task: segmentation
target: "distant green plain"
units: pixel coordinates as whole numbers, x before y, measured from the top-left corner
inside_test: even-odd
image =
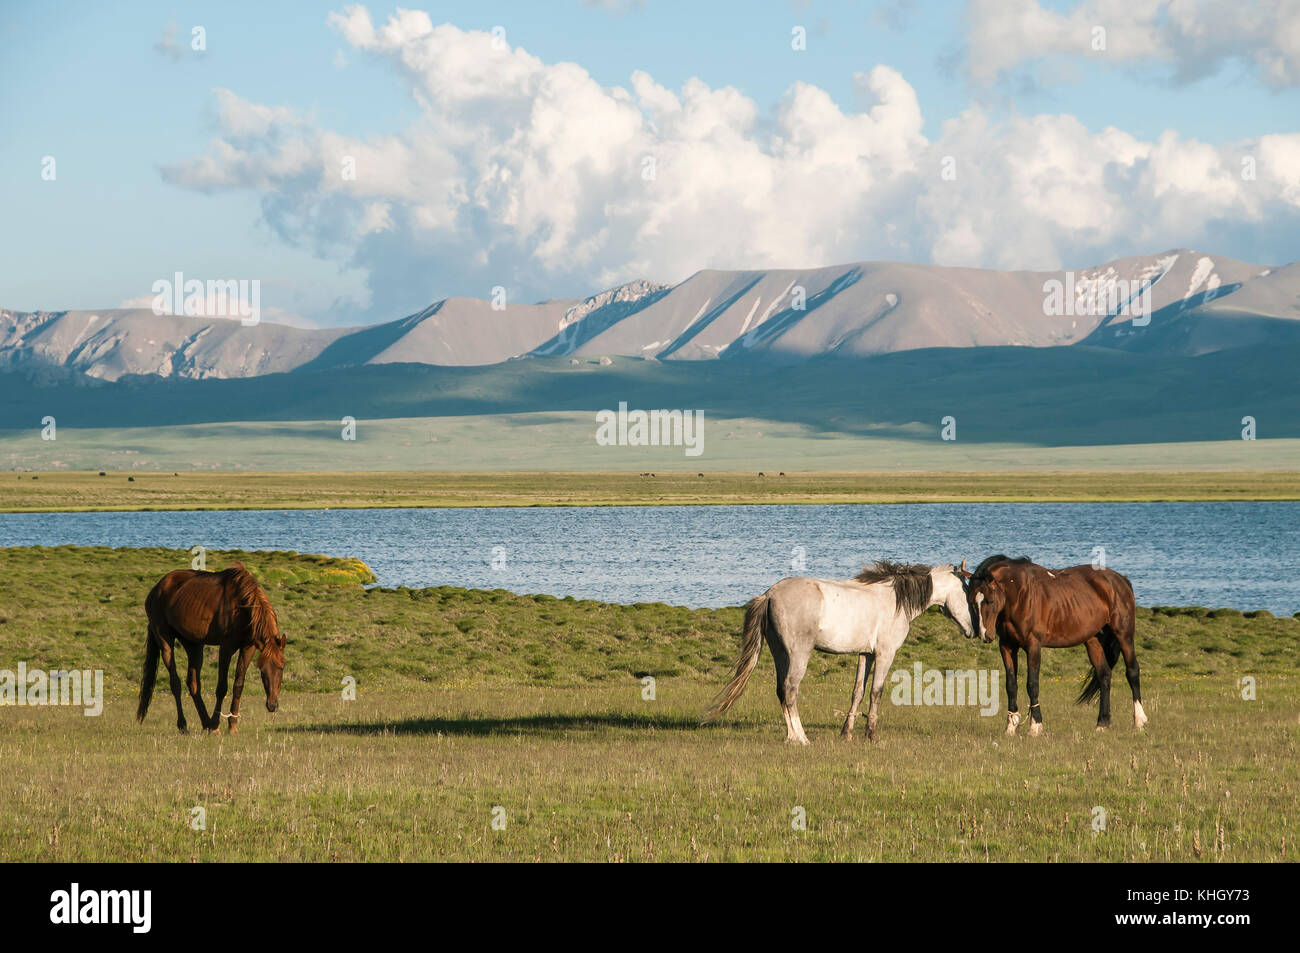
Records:
[[[1300,471],[1097,471],[937,473],[933,472],[714,472],[659,470],[636,473],[557,472],[541,471],[465,473],[433,472],[173,472],[67,471],[0,475],[0,512],[500,506],[780,504],[1261,500],[1300,500]]]
[[[706,418],[703,454],[690,458],[681,447],[600,446],[595,440],[596,422],[591,412],[557,412],[447,417],[358,419],[354,440],[344,441],[339,421],[253,421],[144,427],[80,428],[61,421],[55,441],[41,440],[40,429],[0,430],[0,467],[25,471],[87,470],[156,471],[381,471],[496,472],[513,471],[614,472],[669,471],[690,472],[947,472],[1300,470],[1300,437],[1242,440],[1235,434],[1222,440],[1084,445],[1063,445],[967,440],[943,441],[935,428],[880,428],[880,434],[762,418]]]

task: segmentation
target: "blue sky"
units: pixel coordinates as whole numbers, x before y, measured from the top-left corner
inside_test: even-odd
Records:
[[[397,317],[449,293],[485,296],[495,274],[532,297],[580,295],[632,267],[664,270],[644,277],[678,281],[689,263],[649,249],[644,235],[608,242],[579,268],[537,263],[536,249],[557,226],[549,223],[524,236],[515,225],[451,226],[440,236],[406,234],[403,201],[385,198],[393,225],[353,248],[339,223],[352,222],[375,196],[356,196],[356,209],[347,212],[297,178],[246,185],[163,172],[210,153],[212,140],[225,138],[212,90],[224,88],[246,103],[288,108],[310,129],[362,142],[404,135],[442,119],[420,101],[396,50],[360,49],[326,21],[343,3],[61,4],[10,2],[0,13],[0,50],[7,69],[0,101],[4,227],[0,306],[21,310],[113,307],[148,294],[153,280],[173,274],[259,277],[265,300],[311,323],[347,324]],[[973,108],[1002,131],[989,137],[987,163],[1013,122],[1038,116],[1073,117],[1087,134],[1099,136],[1110,126],[1145,144],[1169,135],[1228,153],[1263,135],[1295,135],[1300,87],[1262,74],[1258,38],[1191,52],[1212,64],[1200,79],[1185,61],[1095,58],[1033,47],[994,81],[972,80],[972,28],[987,21],[986,11],[960,3],[692,3],[647,0],[643,3],[443,3],[425,6],[433,24],[450,23],[469,34],[503,25],[508,43],[547,65],[575,62],[602,88],[628,87],[637,69],[671,92],[697,78],[713,91],[734,86],[767,121],[797,82],[822,89],[846,115],[870,108],[853,76],[887,65],[916,93],[923,138],[934,145]],[[1205,250],[1272,263],[1300,258],[1293,207],[1280,219],[1245,198],[1191,223],[1153,204],[1145,241],[1204,245]],[[792,240],[789,256],[890,257],[1008,267],[987,215],[972,221],[969,242],[918,224],[893,243],[851,232],[821,212],[806,227],[843,230],[844,241]],[[932,201],[904,181],[883,186],[879,172],[855,194],[877,229]],[[1056,257],[1157,252],[1159,247],[1132,247],[1133,234],[1067,229],[1055,222]],[[730,251],[692,245],[694,267],[769,265],[785,251],[775,238],[747,244],[729,237]],[[329,210],[339,222],[302,224],[265,211],[268,202]],[[1100,184],[1116,203],[1159,201],[1164,186]],[[472,259],[448,260],[447,250],[478,241],[500,247],[480,276]],[[572,236],[575,258],[594,240],[590,218]],[[772,222],[737,218],[734,230],[769,234]],[[205,29],[207,50],[198,56],[187,48],[195,24]],[[1293,170],[1288,160],[1272,162],[1280,196]],[[381,276],[377,255],[392,259],[395,248],[408,258]],[[791,50],[792,27],[806,27],[807,50]],[[668,221],[685,233],[700,228],[683,211]],[[371,4],[368,13],[378,27],[396,8]],[[40,179],[45,155],[58,163],[54,182]],[[471,181],[482,151],[460,155]],[[175,56],[160,48],[169,30],[181,47]],[[1077,4],[1043,3],[1043,8],[1067,16]],[[274,149],[284,135],[271,133],[256,149]],[[1112,24],[1112,43],[1133,24]],[[787,185],[801,172],[789,167],[781,173]],[[1054,264],[1025,259],[1023,268]]]

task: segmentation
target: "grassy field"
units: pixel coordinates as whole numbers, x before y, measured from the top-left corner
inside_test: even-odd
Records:
[[[915,472],[711,472],[663,470],[646,473],[535,472],[446,473],[442,472],[177,472],[173,473],[73,471],[10,474],[0,479],[0,512],[123,510],[270,509],[453,506],[645,505],[680,504],[1158,501],[1167,500],[1300,500],[1300,471],[1222,471]]]
[[[682,447],[603,446],[596,443],[594,412],[558,411],[460,416],[359,418],[354,442],[341,440],[340,420],[233,421],[143,426],[79,426],[73,416],[60,414],[56,441],[42,440],[40,428],[12,429],[0,420],[0,467],[25,470],[118,470],[126,472],[221,471],[431,471],[456,472],[533,471],[771,471],[990,472],[1131,470],[1135,471],[1300,470],[1300,439],[1291,436],[1240,440],[1240,424],[1226,430],[1222,439],[1176,439],[1166,435],[1129,443],[1066,442],[1068,434],[1050,443],[1034,443],[1034,435],[941,441],[937,416],[928,423],[882,427],[712,415],[707,418],[703,455],[687,458]]]
[[[359,563],[291,554],[209,554],[210,567],[240,557],[263,579],[291,641],[280,713],[268,715],[251,677],[239,736],[178,735],[164,685],[144,726],[134,724],[134,695],[143,643],[142,599],[159,575],[189,562],[183,551],[57,548],[0,550],[6,592],[0,608],[0,668],[103,668],[107,700],[100,718],[69,708],[0,707],[0,860],[476,859],[711,860],[1281,860],[1295,857],[1300,780],[1300,620],[1193,608],[1140,610],[1137,635],[1150,729],[1133,732],[1122,685],[1116,687],[1116,728],[1095,734],[1095,711],[1071,704],[1086,661],[1081,650],[1045,652],[1043,703],[1048,732],[1040,739],[1003,737],[1003,714],[984,718],[974,707],[883,705],[880,744],[837,739],[852,677],[849,659],[817,656],[800,697],[812,747],[785,747],[766,651],[747,694],[723,724],[699,729],[697,715],[723,680],[736,648],[740,609],[692,610],[656,604],[630,606],[459,589],[365,589],[370,574]],[[997,669],[996,650],[964,639],[933,612],[919,619],[894,668]],[[1257,698],[1242,699],[1242,677],[1255,678]],[[357,680],[356,701],[340,695],[347,675]],[[190,826],[196,806],[207,814],[203,831]],[[204,689],[210,699],[216,674],[210,659]]]

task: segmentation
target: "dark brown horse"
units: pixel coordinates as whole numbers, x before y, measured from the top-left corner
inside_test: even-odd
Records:
[[[1142,729],[1148,721],[1141,703],[1139,672],[1134,643],[1135,601],[1130,580],[1115,571],[1084,565],[1051,571],[1024,558],[1013,559],[1000,555],[986,558],[973,573],[966,589],[976,634],[993,632],[997,635],[1006,672],[1008,705],[1007,735],[1014,735],[1020,719],[1017,707],[1018,651],[1023,648],[1029,661],[1026,683],[1030,703],[1031,735],[1039,735],[1043,728],[1039,697],[1040,649],[1085,645],[1092,667],[1077,701],[1084,704],[1100,694],[1098,730],[1110,727],[1111,670],[1122,652],[1125,661],[1127,678],[1133,694],[1135,728]]]
[[[230,660],[238,654],[229,721],[229,733],[237,733],[240,701],[246,670],[256,649],[269,712],[276,712],[284,665],[285,638],[279,630],[275,612],[253,575],[237,561],[223,571],[176,570],[165,575],[150,592],[145,602],[148,630],[137,721],[144,720],[152,697],[159,658],[167,668],[177,708],[179,731],[187,731],[174,652],[178,638],[188,657],[187,687],[204,728],[212,732],[219,732]],[[210,719],[201,696],[200,675],[205,645],[219,646],[219,669],[216,704]]]

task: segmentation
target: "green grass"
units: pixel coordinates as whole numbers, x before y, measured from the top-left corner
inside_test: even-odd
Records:
[[[178,735],[163,712],[137,727],[128,699],[111,705],[98,720],[65,710],[6,709],[0,728],[6,770],[0,780],[0,860],[610,860],[1251,861],[1295,858],[1299,753],[1294,676],[1261,680],[1259,701],[1242,702],[1228,679],[1149,680],[1146,695],[1152,726],[1138,734],[1121,718],[1109,733],[1097,735],[1088,712],[1069,705],[1074,685],[1048,681],[1042,695],[1049,731],[1038,739],[1002,737],[1000,718],[982,718],[971,709],[885,707],[879,744],[838,740],[835,706],[847,693],[847,677],[809,682],[803,707],[813,745],[798,750],[783,744],[769,684],[760,679],[724,726],[699,730],[693,720],[713,686],[666,678],[652,703],[642,700],[637,682],[617,681],[579,688],[426,688],[408,692],[362,692],[354,703],[325,694],[291,695],[275,717],[253,704],[238,736]],[[206,831],[189,827],[194,806],[206,810]],[[792,829],[793,810],[804,808],[807,831]],[[1091,830],[1096,807],[1106,810],[1106,830]],[[505,809],[505,830],[491,828],[496,806]]]
[[[489,859],[700,860],[1275,860],[1295,857],[1300,769],[1297,667],[1300,620],[1193,608],[1141,609],[1137,634],[1150,729],[1133,732],[1123,680],[1115,687],[1116,727],[1096,735],[1094,710],[1072,704],[1086,660],[1080,649],[1044,653],[1044,737],[1003,737],[1004,716],[983,717],[973,708],[884,704],[879,745],[836,737],[852,680],[851,659],[816,656],[800,697],[811,748],[785,747],[766,650],[747,693],[721,725],[698,728],[697,715],[722,682],[735,653],[740,609],[692,610],[656,604],[631,606],[457,589],[364,589],[368,572],[356,562],[280,553],[208,553],[211,568],[238,556],[261,576],[291,641],[280,713],[266,713],[256,679],[250,679],[240,735],[178,734],[165,685],[144,725],[134,724],[134,695],[143,648],[143,598],[156,578],[190,560],[183,551],[59,548],[1,550],[0,666],[103,668],[107,699],[101,718],[65,708],[0,708],[0,860]],[[965,640],[940,615],[919,618],[894,667],[997,669],[995,648]],[[340,683],[347,674],[357,679],[357,700],[344,701]],[[1257,700],[1242,700],[1239,679],[1257,679]],[[207,811],[207,830],[190,829],[195,806]],[[1108,813],[1105,831],[1091,830],[1096,806]],[[792,810],[806,811],[807,831],[791,828]],[[655,700],[643,698],[644,676],[655,677]],[[505,830],[490,826],[497,805],[505,809]],[[210,700],[216,675],[210,660],[204,688]]]
[[[480,685],[580,686],[652,675],[720,683],[733,661],[742,617],[741,608],[693,609],[657,603],[629,605],[453,587],[363,588],[374,577],[360,561],[287,553],[207,552],[209,569],[240,559],[263,581],[290,643],[285,689],[297,692],[333,692],[348,675],[370,689],[407,691],[432,684],[472,687]],[[0,645],[8,658],[44,668],[103,668],[110,693],[128,695],[135,691],[145,635],[143,601],[150,588],[166,571],[189,566],[191,555],[181,550],[66,547],[0,548],[0,576],[6,579],[4,604],[0,609]],[[1136,634],[1146,676],[1191,677],[1287,674],[1295,669],[1300,641],[1300,620],[1201,608],[1141,608]],[[908,666],[917,659],[938,668],[997,667],[997,651],[964,638],[934,609],[918,619],[895,664]],[[1087,664],[1083,650],[1048,652],[1047,674],[1075,679]],[[816,655],[810,668],[811,677],[852,671],[844,657]],[[215,672],[205,671],[211,689]]]
[[[961,502],[1043,502],[1213,500],[1300,500],[1300,470],[1234,471],[917,472],[836,472],[778,471],[718,472],[674,469],[650,473],[526,472],[439,473],[431,472],[125,472],[72,471],[10,474],[0,479],[0,512],[476,506],[785,504]]]

